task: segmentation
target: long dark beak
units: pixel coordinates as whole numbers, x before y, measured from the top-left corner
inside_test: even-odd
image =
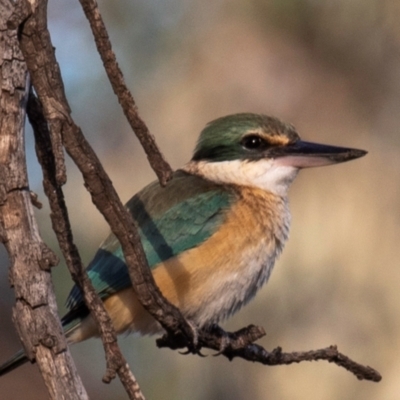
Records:
[[[278,164],[283,165],[292,166],[298,168],[304,168],[321,166],[334,164],[349,161],[363,156],[367,154],[367,151],[356,149],[325,145],[302,141],[300,140],[295,143],[273,149],[272,156]]]

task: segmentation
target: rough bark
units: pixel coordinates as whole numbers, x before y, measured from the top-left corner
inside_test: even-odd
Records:
[[[7,21],[12,11],[12,4],[6,0],[1,0],[0,11],[0,81],[1,85],[0,112],[0,236],[7,249],[10,260],[10,282],[14,286],[16,297],[16,304],[13,310],[13,319],[29,360],[36,360],[52,399],[84,399],[88,398],[67,347],[59,319],[51,280],[50,267],[58,263],[57,258],[40,237],[32,206],[26,170],[24,142],[24,132],[25,112],[28,90],[27,68],[19,48],[16,30],[7,28]]]

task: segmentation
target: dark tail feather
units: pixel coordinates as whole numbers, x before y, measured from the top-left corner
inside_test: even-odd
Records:
[[[21,349],[11,358],[6,362],[4,364],[0,365],[0,376],[4,375],[13,370],[17,368],[28,361],[28,359],[26,355],[25,354],[24,350]]]

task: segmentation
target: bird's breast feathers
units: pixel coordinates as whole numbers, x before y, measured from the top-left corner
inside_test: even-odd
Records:
[[[231,184],[221,185],[182,171],[177,171],[173,180],[163,189],[157,184],[149,185],[128,203],[128,207],[137,223],[145,252],[156,282],[165,297],[180,308],[184,315],[200,326],[217,322],[231,315],[250,300],[261,286],[267,281],[276,258],[281,251],[288,236],[290,217],[286,198],[254,186],[244,186]],[[121,248],[112,234],[105,242],[88,268],[89,276],[102,299],[118,333],[129,329],[143,333],[154,333],[161,328],[143,309],[137,299],[131,284]],[[69,296],[70,313],[62,320],[67,324],[84,314],[80,311],[84,306],[80,292],[76,287]],[[79,335],[70,337],[71,342],[81,340],[92,335],[94,326],[90,319],[80,317],[82,322]]]
[[[210,323],[218,322],[232,314],[249,301],[268,279],[276,258],[281,251],[288,236],[290,217],[286,202],[283,198],[272,195],[259,189],[243,187],[238,189],[239,197],[236,203],[227,212],[224,222],[213,235],[199,246],[191,249],[159,265],[154,271],[154,276],[158,285],[165,296],[180,308],[186,316],[201,326]]]
[[[199,326],[215,323],[231,315],[248,302],[268,279],[276,258],[281,251],[288,236],[290,216],[285,199],[254,188],[243,187],[237,189],[238,199],[226,212],[224,221],[214,233],[200,245],[156,265],[153,269],[154,278],[163,295],[170,301],[179,307],[185,316]],[[144,312],[131,288],[128,288],[105,300],[105,304],[111,315],[115,315],[114,325],[118,331],[127,330],[138,331],[144,334],[157,332],[161,329],[158,324]]]

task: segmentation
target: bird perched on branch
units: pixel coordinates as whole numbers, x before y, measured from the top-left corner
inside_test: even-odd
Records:
[[[126,206],[137,224],[147,260],[158,286],[165,297],[179,308],[185,317],[200,328],[217,323],[233,314],[246,304],[267,281],[276,259],[281,252],[289,234],[290,218],[287,197],[288,190],[300,169],[335,164],[364,156],[366,151],[318,144],[302,141],[293,126],[264,115],[243,113],[223,117],[209,123],[202,131],[192,158],[185,166],[175,172],[171,181],[164,188],[157,182],[153,182],[129,200]],[[133,331],[142,334],[160,333],[161,327],[141,306],[132,287],[121,246],[112,233],[104,242],[87,268],[88,275],[103,302],[117,332]],[[75,285],[66,302],[70,311],[61,319],[68,342],[75,343],[97,335],[96,326],[85,304],[80,289]],[[0,376],[27,361],[25,353],[21,351],[0,367]]]

